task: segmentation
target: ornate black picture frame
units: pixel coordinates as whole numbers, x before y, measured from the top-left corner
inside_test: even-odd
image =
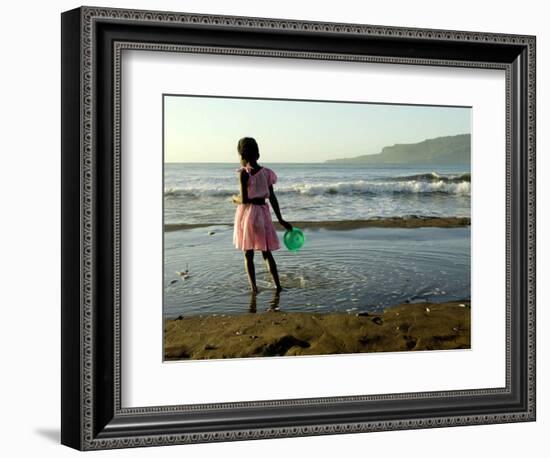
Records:
[[[62,14],[62,444],[82,450],[406,429],[526,421],[535,421],[535,37],[529,36],[273,19],[81,7]],[[506,384],[504,388],[341,397],[129,408],[121,407],[120,317],[120,56],[123,49],[338,60],[477,68],[498,68],[506,71],[506,199]]]

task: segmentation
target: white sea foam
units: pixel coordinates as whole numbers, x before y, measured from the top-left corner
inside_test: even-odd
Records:
[[[420,194],[437,193],[461,195],[470,195],[470,181],[430,180],[409,179],[411,180],[364,180],[329,182],[300,182],[287,185],[280,185],[276,187],[277,194],[320,195],[375,194]],[[199,197],[203,196],[216,197],[229,197],[236,194],[236,188],[205,186],[173,187],[166,188],[164,192],[165,196],[188,197]]]

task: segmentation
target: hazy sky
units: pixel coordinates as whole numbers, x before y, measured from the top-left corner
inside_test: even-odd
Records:
[[[260,162],[321,162],[332,159],[379,153],[383,147],[399,143],[412,143],[441,136],[469,133],[471,128],[470,108],[323,102],[181,96],[164,96],[165,108],[165,162],[238,162],[236,147],[239,138],[246,136],[254,137],[260,146]]]

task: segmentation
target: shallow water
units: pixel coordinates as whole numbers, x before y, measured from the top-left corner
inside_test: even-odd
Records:
[[[291,253],[284,248],[274,253],[284,290],[277,301],[271,280],[265,269],[260,252],[255,257],[257,281],[260,292],[255,301],[251,300],[241,252],[232,247],[232,226],[213,226],[165,233],[164,312],[166,317],[215,314],[233,314],[254,311],[261,312],[275,307],[287,311],[342,312],[375,311],[397,303],[425,301],[440,302],[452,300],[465,300],[470,298],[470,228],[369,228],[341,231],[332,231],[323,229],[305,230],[306,244],[299,253]],[[175,273],[189,268],[189,276],[184,279]]]

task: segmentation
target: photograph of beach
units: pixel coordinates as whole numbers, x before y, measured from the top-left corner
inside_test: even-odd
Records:
[[[163,96],[164,158],[163,216],[164,232],[163,289],[164,361],[265,357],[310,356],[362,353],[437,350],[462,350],[470,348],[470,298],[471,107],[201,96],[176,94]],[[283,241],[286,231],[300,230],[305,240],[299,249],[289,250]]]

